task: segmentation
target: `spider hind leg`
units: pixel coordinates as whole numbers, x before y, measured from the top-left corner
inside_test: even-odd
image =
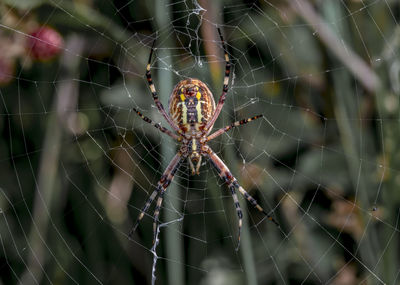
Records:
[[[268,213],[262,208],[252,196],[237,183],[237,181],[235,181],[236,186],[235,186],[244,197],[245,198],[249,201],[251,205],[259,211],[263,213],[268,219],[269,220],[275,224],[278,228],[280,227],[279,223]]]
[[[144,206],[143,206],[137,219],[133,227],[130,232],[129,231],[128,237],[131,238],[133,234],[136,230],[139,224],[142,219],[157,195],[160,191],[160,187],[157,187],[153,192],[146,202]]]
[[[258,204],[256,200],[241,187],[237,181],[228,168],[220,158],[209,148],[208,151],[208,155],[212,164],[216,169],[222,179],[227,183],[233,197],[235,205],[239,220],[238,236],[238,240],[237,251],[240,244],[240,235],[242,224],[242,213],[238,199],[237,200],[236,189],[249,201],[252,206],[262,213],[272,222],[279,228],[280,227],[279,223]]]
[[[175,174],[184,158],[180,152],[178,152],[171,161],[165,170],[158,183],[157,182],[157,187],[152,193],[141,210],[141,211],[133,227],[129,233],[128,236],[130,239],[138,226],[141,220],[158,194],[159,194],[154,212],[154,221],[153,225],[154,231],[154,236],[156,233],[156,229],[159,215],[163,199],[163,197]]]
[[[238,199],[236,192],[235,186],[233,186],[232,184],[228,186],[231,192],[232,197],[234,201],[234,203],[238,218],[238,240],[236,248],[236,250],[237,252],[240,246],[241,233],[242,225],[243,214]]]

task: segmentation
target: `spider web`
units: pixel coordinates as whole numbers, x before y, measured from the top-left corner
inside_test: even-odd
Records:
[[[58,28],[66,41],[59,59],[47,62],[31,62],[25,57],[20,57],[10,84],[0,90],[2,105],[0,125],[3,133],[1,142],[0,227],[1,282],[5,284],[73,283],[170,284],[399,284],[399,206],[398,117],[400,31],[398,26],[399,4],[394,1],[226,1],[222,4],[191,1],[68,1],[49,0],[15,3],[10,0],[1,6],[1,40],[32,37],[21,26],[35,16],[40,23]],[[226,126],[237,120],[263,114],[263,118],[232,130],[209,144],[225,162],[239,182],[280,224],[279,229],[239,196],[244,222],[240,249],[236,251],[238,222],[232,198],[226,186],[208,161],[203,161],[199,176],[191,176],[187,161],[180,166],[165,196],[153,245],[153,204],[130,240],[128,234],[145,201],[154,190],[163,172],[177,150],[177,144],[134,114],[132,106],[167,128],[152,99],[144,74],[151,45],[156,39],[156,48],[151,66],[154,84],[166,109],[170,92],[180,79],[195,77],[207,83],[217,102],[222,90],[224,58],[216,27],[222,30],[233,66],[228,96],[214,129]]]

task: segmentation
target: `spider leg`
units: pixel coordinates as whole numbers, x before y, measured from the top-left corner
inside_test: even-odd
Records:
[[[236,192],[236,190],[234,186],[230,184],[229,187],[234,203],[238,218],[238,241],[236,249],[236,252],[239,248],[240,244],[241,233],[242,223],[243,214],[238,199]]]
[[[162,126],[161,125],[161,124],[153,122],[151,119],[143,115],[141,112],[134,108],[132,108],[135,113],[142,119],[146,122],[150,124],[159,130],[163,133],[165,133],[171,137],[176,140],[179,140],[179,137],[175,134],[169,130]]]
[[[170,117],[166,112],[163,106],[158,97],[156,89],[154,83],[152,82],[152,78],[150,69],[152,56],[154,49],[155,40],[154,39],[149,57],[148,62],[146,69],[146,75],[147,81],[155,103],[159,111],[174,130],[180,133],[180,131],[179,127],[175,125],[175,124]]]
[[[214,113],[212,117],[205,127],[206,130],[210,129],[214,124],[220,113],[223,107],[228,89],[230,74],[231,65],[229,57],[227,51],[226,45],[221,32],[219,28],[218,27],[218,32],[221,40],[224,52],[225,61],[226,63],[224,80],[223,85],[223,89],[222,93],[220,97]]]
[[[259,115],[249,118],[240,120],[233,123],[225,127],[218,130],[212,134],[207,137],[208,142],[209,141],[232,129],[232,128],[240,126],[246,124],[259,118],[263,117],[263,115]]]
[[[159,196],[157,200],[156,205],[154,212],[153,227],[153,244],[154,244],[156,240],[157,228],[157,224],[159,220],[159,216],[161,208],[161,207],[163,200],[165,191],[162,191]]]
[[[242,223],[240,206],[237,200],[236,192],[231,190],[238,189],[241,194],[251,203],[251,205],[261,212],[271,221],[278,227],[280,227],[278,222],[261,207],[254,198],[245,191],[239,184],[236,179],[232,174],[229,169],[221,159],[208,147],[208,155],[212,164],[216,169],[220,177],[228,184],[229,190],[230,188],[235,203],[235,207],[237,211],[239,219],[239,231],[238,244],[237,249],[239,248],[240,238],[240,234]]]
[[[173,178],[181,163],[184,157],[179,153],[173,159],[177,158],[177,162],[171,167],[165,171],[164,177],[165,178],[160,180],[160,183],[162,187],[160,194],[157,200],[156,206],[154,211],[153,232],[154,236],[153,241],[153,245],[156,240],[157,222],[158,224],[160,211],[163,200],[164,195]],[[171,166],[171,162],[169,166]]]
[[[130,238],[144,216],[150,206],[158,194],[160,195],[157,201],[157,204],[155,210],[155,215],[154,220],[157,221],[162,201],[162,197],[160,201],[160,199],[164,194],[164,193],[171,182],[184,157],[179,151],[171,161],[164,172],[159,181],[156,188],[152,193],[142,208],[140,213],[133,227],[127,236]]]
[[[262,208],[252,196],[237,183],[237,181],[233,182],[236,184],[235,186],[239,191],[253,206],[254,207],[261,212],[272,222],[279,228],[280,226],[278,222],[268,213]]]
[[[147,200],[145,204],[142,208],[140,213],[133,227],[129,233],[128,236],[131,237],[138,226],[141,220],[144,216],[150,206],[156,197],[159,192],[161,187],[158,185],[156,189],[156,190],[153,191],[151,195]]]

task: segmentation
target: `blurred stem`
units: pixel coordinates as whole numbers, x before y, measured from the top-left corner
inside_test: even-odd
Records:
[[[199,0],[199,5],[206,10],[203,14],[204,21],[202,22],[201,29],[202,34],[204,38],[204,47],[209,69],[210,71],[211,78],[213,81],[213,86],[221,86],[222,71],[220,65],[217,60],[217,55],[220,54],[220,48],[217,44],[219,39],[217,32],[217,27],[211,23],[218,23],[222,22],[221,19],[217,19],[217,15],[220,15],[220,10],[218,2],[215,1]],[[213,42],[218,39],[216,43]]]
[[[78,89],[78,82],[70,79],[78,77],[79,58],[74,54],[82,54],[83,47],[84,43],[82,39],[72,36],[66,41],[66,50],[75,52],[64,53],[61,59],[61,70],[65,72],[59,78],[59,83],[56,89],[57,91],[53,105],[57,112],[53,116],[53,113],[49,113],[42,155],[39,167],[38,180],[33,209],[32,226],[29,237],[29,242],[31,249],[27,258],[28,262],[26,270],[23,274],[21,280],[21,284],[33,284],[42,279],[43,275],[44,265],[47,261],[46,244],[46,237],[52,209],[59,204],[59,200],[62,196],[57,193],[57,178],[61,145],[67,120],[68,112],[76,108]]]
[[[336,99],[335,113],[343,147],[350,173],[349,174],[352,181],[353,187],[356,192],[355,201],[354,203],[363,209],[369,209],[373,205],[369,201],[368,194],[371,183],[366,184],[369,179],[365,174],[363,162],[360,156],[360,149],[356,146],[360,145],[355,136],[361,132],[354,123],[356,121],[350,119],[352,114],[357,114],[357,110],[350,111],[349,104],[345,100],[354,95],[351,92],[350,76],[347,72],[333,73]],[[363,226],[369,226],[369,228],[364,228],[365,233],[362,237],[362,245],[360,249],[361,256],[367,268],[372,268],[377,259],[377,252],[379,252],[379,243],[377,239],[377,234],[374,227],[369,224],[372,215],[367,215],[362,211],[360,211]],[[354,205],[354,211],[357,210]],[[358,105],[350,105],[352,107]]]
[[[379,62],[376,69],[383,79],[390,84],[387,89],[381,90],[375,98],[379,115],[378,130],[382,135],[382,155],[381,162],[383,166],[380,170],[382,179],[384,183],[381,191],[377,195],[376,200],[382,199],[382,207],[385,222],[395,227],[384,226],[380,235],[382,244],[386,244],[390,241],[390,249],[385,251],[383,256],[382,269],[383,274],[386,278],[387,284],[395,284],[398,282],[400,249],[399,237],[396,230],[399,226],[400,184],[400,176],[398,172],[400,168],[400,163],[398,146],[400,145],[399,108],[399,104],[400,86],[399,81],[400,59],[397,53],[400,47],[400,27],[396,26],[391,38],[382,53],[383,61]],[[398,238],[392,239],[393,236]],[[382,197],[378,196],[380,193]]]
[[[172,261],[166,262],[167,272],[168,284],[180,285],[184,285],[184,273],[183,266],[184,262],[183,245],[183,240],[181,235],[174,228],[174,224],[170,227],[165,227],[165,246],[167,259]],[[156,30],[162,30],[171,25],[169,1],[167,0],[160,0],[154,5],[155,9],[155,18],[157,25]],[[156,87],[159,93],[160,100],[166,102],[173,88],[172,83],[172,73],[168,71],[163,71],[160,69],[158,73],[157,81],[155,81]],[[170,50],[162,47],[169,47],[173,46],[170,33],[166,32],[160,34],[157,43],[164,45],[158,49],[156,55],[164,60],[162,64],[168,67],[172,65]],[[176,153],[175,142],[168,136],[163,136],[164,143],[161,146],[161,152],[163,160],[162,165],[163,171]],[[165,197],[164,208],[172,204],[180,213],[181,205],[179,199],[174,197],[179,197],[177,183],[171,183],[167,190]],[[171,221],[176,219],[176,214],[171,211],[163,211],[165,217],[165,221]],[[162,231],[161,233],[161,241],[162,239]],[[167,108],[169,106],[163,105]],[[176,181],[177,177],[173,179]]]
[[[215,27],[210,25],[209,23],[221,23],[223,19],[216,19],[217,15],[221,15],[220,4],[215,4],[218,2],[209,2],[204,0],[199,2],[201,6],[207,10],[202,16],[207,20],[203,22],[202,29],[206,54],[208,60],[212,60],[218,53],[222,54],[222,47],[218,52],[214,43],[215,42],[219,42]],[[242,236],[240,250],[243,260],[244,270],[247,278],[246,283],[250,285],[257,284],[257,277],[254,260],[254,256],[251,244],[251,237],[249,231],[246,215],[244,215],[244,222],[241,235]],[[222,71],[225,65],[209,63],[210,72],[211,78],[214,84],[214,90],[221,91],[215,94],[215,99],[217,102],[222,91]],[[227,144],[225,135],[223,138],[225,147],[224,152],[224,159],[234,176],[238,175],[237,161],[235,151],[232,145]],[[241,206],[243,213],[248,213],[246,201],[242,199]],[[228,122],[226,112],[221,112],[219,121]],[[231,224],[237,225],[237,220],[236,213],[229,216],[236,221]],[[233,234],[233,241],[236,247],[237,239],[237,234]],[[226,184],[221,191],[228,191]],[[227,109],[231,109],[227,103],[224,107]],[[225,31],[222,29],[226,41]],[[237,196],[241,196],[239,192]]]
[[[201,26],[201,35],[203,39],[203,43],[206,59],[207,57],[207,65],[209,72],[209,76],[208,80],[212,79],[212,85],[214,90],[219,90],[221,85],[222,79],[221,64],[217,60],[217,56],[221,54],[220,47],[214,42],[218,36],[216,27],[211,23],[217,23],[221,22],[217,15],[220,15],[220,6],[217,1],[199,0],[199,4],[205,11],[202,15],[204,19]],[[221,195],[221,190],[215,183],[215,181],[210,181],[210,179],[207,183],[207,190],[213,193],[213,196],[218,197]],[[220,205],[218,199],[212,199],[215,208],[218,208]],[[217,223],[225,223],[226,219],[219,218]],[[214,93],[214,100],[218,101],[218,93]],[[206,167],[212,167],[211,163],[207,163]],[[211,225],[205,225],[209,227]]]
[[[320,39],[325,45],[341,63],[345,65],[355,78],[357,78],[366,89],[371,92],[378,90],[380,85],[379,78],[371,68],[348,46],[346,44],[329,26],[317,13],[309,2],[305,0],[287,0],[294,12],[303,18],[317,32]],[[335,18],[333,22],[338,22]]]
[[[353,186],[355,190],[355,203],[359,205],[362,209],[368,209],[372,207],[368,195],[372,191],[371,188],[372,183],[368,183],[370,176],[367,176],[365,172],[366,166],[361,155],[365,137],[368,135],[356,123],[359,121],[351,119],[356,117],[361,121],[359,106],[361,103],[357,101],[357,90],[354,90],[351,83],[352,79],[346,69],[341,72],[332,73],[336,103],[335,106],[335,114],[350,174]],[[363,261],[367,268],[373,268],[378,256],[379,248],[378,236],[374,227],[369,224],[371,217],[361,210],[359,214],[364,226],[368,226],[365,230],[364,234],[359,241],[359,250]],[[328,0],[324,3],[323,10],[328,22],[334,22],[334,20],[344,16],[340,8],[340,3],[334,0]],[[335,30],[329,30],[333,33],[335,32],[341,34],[335,36],[340,43],[339,37],[345,40],[350,38],[346,27],[338,23]],[[332,58],[333,62],[336,59]]]

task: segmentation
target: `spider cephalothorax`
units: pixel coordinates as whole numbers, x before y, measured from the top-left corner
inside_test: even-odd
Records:
[[[145,121],[151,124],[162,132],[168,135],[180,143],[179,150],[167,167],[160,179],[155,190],[151,194],[141,211],[137,220],[132,230],[129,235],[130,236],[136,228],[153,201],[158,196],[157,202],[154,212],[154,218],[153,229],[155,233],[164,194],[181,163],[184,159],[188,159],[192,174],[199,174],[199,170],[201,165],[202,157],[208,158],[217,171],[220,177],[227,183],[231,193],[237,213],[239,221],[238,240],[238,249],[240,240],[240,235],[242,224],[242,213],[236,192],[237,189],[256,209],[265,214],[269,219],[278,225],[276,221],[267,213],[263,209],[239,184],[228,168],[218,156],[206,143],[235,127],[242,125],[254,120],[263,117],[261,115],[237,121],[209,135],[215,122],[219,115],[223,107],[228,89],[230,70],[231,65],[223,37],[219,29],[218,30],[223,47],[226,65],[222,93],[216,106],[211,92],[205,83],[199,80],[191,78],[180,81],[175,87],[169,99],[169,115],[165,110],[159,99],[154,85],[152,79],[150,69],[151,60],[154,49],[154,42],[149,58],[146,70],[146,75],[150,90],[157,108],[175,132],[169,130],[145,116],[135,109],[132,109]]]

